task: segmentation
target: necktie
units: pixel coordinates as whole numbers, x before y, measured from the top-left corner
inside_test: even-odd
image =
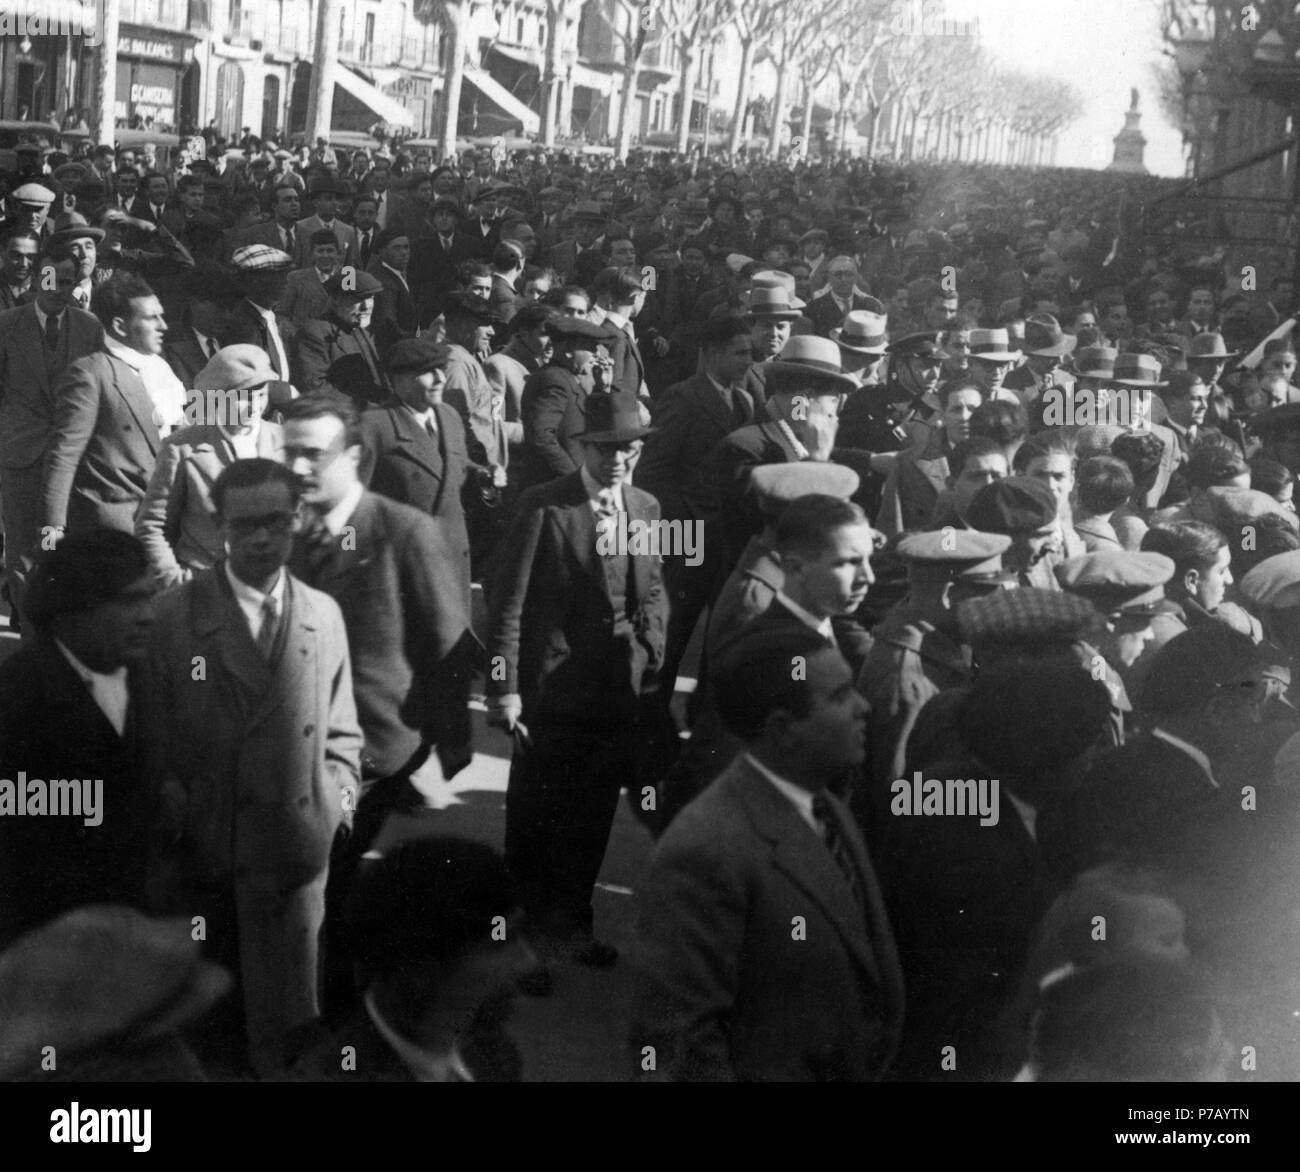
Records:
[[[438,437],[438,431],[434,416],[431,414],[426,418],[425,429],[428,435],[436,442]]]
[[[746,426],[752,419],[751,402],[748,394],[742,387],[732,387],[730,395],[733,419],[736,427]]]
[[[279,614],[277,605],[274,597],[269,595],[263,601],[261,607],[262,622],[257,642],[258,650],[268,662],[272,659],[279,626]]]
[[[210,359],[216,356],[218,348],[214,339],[208,338],[206,341],[206,345],[207,357]]]
[[[295,231],[292,225],[284,229],[285,235],[285,251],[292,256],[295,249]]]
[[[56,352],[58,347],[59,337],[59,322],[57,317],[53,315],[49,315],[46,319],[44,332],[46,343],[51,353]]]
[[[813,814],[823,829],[823,840],[830,854],[846,880],[859,908],[864,909],[865,905],[860,878],[838,820],[825,794],[820,792],[813,797]]]
[[[613,490],[609,489],[603,489],[598,493],[597,502],[597,530],[598,534],[606,532],[617,526],[618,508]]]

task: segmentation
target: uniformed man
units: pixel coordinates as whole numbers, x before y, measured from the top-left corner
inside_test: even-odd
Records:
[[[1010,536],[952,528],[907,535],[898,542],[895,553],[908,565],[909,594],[873,630],[874,642],[859,678],[859,687],[872,707],[872,743],[870,749],[870,781],[876,787],[905,775],[902,771],[909,736],[921,707],[937,692],[962,685],[971,679],[970,652],[962,643],[955,613],[959,601],[1012,583],[1003,570],[1002,558],[1012,545]]]
[[[1083,643],[1084,665],[1111,690],[1113,706],[1123,714],[1133,710],[1122,680],[1153,638],[1152,618],[1175,611],[1164,595],[1164,585],[1172,578],[1175,568],[1173,560],[1159,553],[1120,551],[1102,551],[1066,561],[1055,568],[1055,575],[1063,589],[1086,598],[1106,617],[1106,626],[1093,644]],[[1125,717],[1124,735],[1128,734],[1131,717]]]

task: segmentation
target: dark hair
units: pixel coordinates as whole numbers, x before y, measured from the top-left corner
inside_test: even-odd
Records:
[[[403,238],[410,239],[409,234],[406,230],[396,226],[386,228],[377,234],[373,244],[374,252],[380,252],[394,241]]]
[[[987,438],[1005,448],[1024,439],[1028,430],[1027,414],[1022,404],[1000,399],[983,402],[972,414],[970,421],[970,434],[972,438],[978,437]]]
[[[736,337],[749,337],[751,331],[743,318],[735,314],[727,313],[707,319],[701,331],[701,347],[705,350],[717,350],[726,346]]]
[[[243,217],[250,210],[260,210],[261,202],[257,196],[250,192],[242,192],[233,199],[231,209],[233,217],[237,221]]]
[[[378,207],[380,200],[372,193],[366,192],[357,196],[353,203],[353,210],[354,214],[357,207],[364,202],[373,203]],[[403,231],[401,235],[407,235]]]
[[[1252,488],[1277,498],[1284,488],[1294,484],[1294,476],[1290,469],[1280,462],[1263,456],[1258,456],[1249,463],[1252,480]]]
[[[1072,467],[1075,459],[1075,448],[1073,442],[1058,434],[1046,433],[1039,433],[1026,441],[1017,451],[1013,462],[1015,473],[1025,473],[1033,461],[1055,455],[1067,455],[1071,461]]]
[[[806,673],[795,671],[796,661],[806,661],[821,652],[833,650],[817,632],[801,625],[796,627],[755,631],[742,630],[720,648],[709,669],[709,684],[718,714],[727,730],[745,742],[757,741],[762,735],[767,718],[774,710],[785,710],[797,718],[807,717],[812,709]]]
[[[41,236],[29,228],[20,228],[4,235],[2,243],[6,250],[11,242],[22,239],[31,241],[37,245],[39,250],[43,243]]]
[[[593,297],[598,298],[603,295],[608,295],[614,304],[630,304],[643,289],[639,279],[616,268],[603,268],[596,276],[591,287]]]
[[[807,494],[787,504],[776,521],[773,534],[773,548],[781,554],[797,553],[807,556],[815,556],[826,549],[833,533],[841,528],[868,524],[865,514],[858,504],[825,494]]]
[[[167,180],[167,176],[157,171],[150,171],[143,175],[141,182],[142,186],[147,187],[150,182],[155,179],[162,179],[166,184]],[[170,190],[170,182],[168,186]]]
[[[341,248],[340,241],[332,229],[322,228],[312,233],[310,239],[310,244],[313,248],[322,245],[332,245],[336,248]]]
[[[481,261],[475,260],[467,260],[460,263],[456,269],[456,277],[459,284],[466,286],[471,278],[484,277],[492,277],[492,271],[489,265]]]
[[[25,616],[40,631],[61,615],[86,612],[113,601],[130,585],[151,571],[144,545],[131,534],[115,529],[96,529],[88,532],[70,534],[36,563],[25,596]]]
[[[1300,550],[1300,536],[1295,531],[1293,521],[1279,514],[1267,513],[1242,522],[1240,530],[1235,536],[1228,534],[1232,560],[1231,568],[1234,578],[1239,581],[1250,570],[1264,560],[1277,554]],[[1244,540],[1248,529],[1252,538],[1250,542]]]
[[[292,400],[281,411],[282,423],[287,424],[294,421],[305,421],[333,416],[343,422],[345,447],[360,446],[363,442],[358,413],[332,396],[315,392]]]
[[[614,243],[625,240],[633,243],[635,248],[635,243],[630,233],[626,230],[617,230],[606,233],[601,245],[601,255],[607,258],[612,254],[612,248]]]
[[[541,304],[525,306],[518,310],[509,323],[509,332],[512,336],[520,333],[533,331],[544,325],[549,327],[550,323],[556,319],[557,315],[552,307]]]
[[[1184,471],[1185,478],[1190,488],[1206,489],[1227,484],[1250,470],[1236,447],[1206,445],[1197,447],[1190,456]]]
[[[287,466],[277,461],[259,457],[236,460],[221,471],[213,485],[211,496],[214,511],[219,518],[222,513],[225,496],[230,489],[253,488],[264,484],[283,483],[288,488],[292,504],[296,507],[302,492],[300,480]]]
[[[962,374],[944,381],[939,384],[935,392],[942,407],[946,408],[952,395],[959,391],[968,389],[977,391],[981,397],[981,406],[985,395],[985,389],[981,384],[968,375]]]
[[[176,190],[178,194],[182,194],[186,191],[192,188],[197,187],[201,189],[204,185],[204,181],[201,176],[190,174],[186,174],[179,177],[176,184]]]
[[[509,917],[517,904],[504,863],[495,850],[485,844],[449,836],[408,838],[394,845],[360,875],[346,909],[347,932],[359,961],[373,978],[426,965],[453,963],[479,946],[492,944],[495,917]]]
[[[1212,1047],[1217,1018],[1214,1003],[1203,982],[1189,968],[1171,960],[1136,958],[1075,970],[1040,993],[1032,1034],[1031,1053],[1041,1082],[1177,1082],[1202,1080],[1219,1056]]]
[[[989,455],[998,455],[1005,456],[1004,445],[999,441],[984,435],[972,436],[954,446],[948,457],[948,465],[951,477],[955,480],[963,473],[966,464],[971,458]]]
[[[272,192],[273,202],[279,202],[282,192],[287,190],[293,193],[295,197],[301,198],[301,192],[297,185],[290,183],[280,183],[275,186]]]
[[[516,244],[503,241],[496,245],[492,257],[492,267],[499,272],[503,272],[513,269],[521,264],[524,259],[523,249]]]
[[[1094,515],[1104,515],[1112,512],[1128,501],[1135,488],[1134,480],[1130,468],[1122,461],[1108,456],[1096,456],[1083,461],[1079,467],[1076,481],[1078,498],[1085,511]]]
[[[1193,569],[1203,573],[1216,561],[1220,550],[1228,545],[1228,539],[1219,529],[1201,521],[1184,521],[1151,527],[1142,538],[1141,551],[1164,554],[1175,563],[1175,573],[1170,585],[1176,589],[1185,573]]]
[[[154,290],[137,274],[126,271],[118,271],[106,282],[93,291],[90,309],[106,331],[111,336],[110,323],[117,318],[125,320],[131,317],[131,301],[154,296]]]
[[[549,306],[558,308],[563,306],[564,302],[571,296],[580,296],[590,305],[592,301],[591,295],[583,286],[575,284],[565,284],[552,287],[542,298],[542,303]]]

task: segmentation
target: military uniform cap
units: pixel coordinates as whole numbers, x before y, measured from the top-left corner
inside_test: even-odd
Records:
[[[1083,597],[1058,591],[1027,587],[998,591],[981,598],[964,600],[957,606],[957,616],[963,642],[1032,643],[1070,643],[1086,635],[1100,624],[1101,616],[1095,607]]]
[[[756,497],[761,510],[772,515],[779,514],[786,505],[801,497],[814,494],[825,495],[847,500],[859,489],[860,477],[853,469],[834,463],[818,461],[799,461],[759,465],[750,474],[750,490]]]
[[[907,334],[890,341],[887,352],[892,356],[904,358],[923,357],[941,360],[943,356],[938,345],[938,331],[921,331]]]
[[[1273,555],[1261,561],[1242,578],[1239,588],[1243,596],[1257,606],[1273,609],[1283,609],[1300,606],[1300,550]]]
[[[1010,580],[1013,576],[1002,570],[1001,556],[1011,544],[1010,537],[948,526],[938,530],[907,534],[894,547],[898,557],[908,562],[947,566],[952,575],[967,581],[994,584]]]
[[[972,527],[987,533],[1012,534],[1035,533],[1056,521],[1056,502],[1051,490],[1037,480],[1021,476],[1002,479],[988,485],[978,491],[968,508],[966,520]]]
[[[1063,589],[1084,596],[1105,614],[1149,617],[1172,612],[1175,608],[1164,599],[1164,585],[1174,575],[1175,565],[1170,558],[1154,552],[1100,551],[1066,561],[1055,567],[1055,576]]]
[[[1194,627],[1180,634],[1162,646],[1153,657],[1142,687],[1141,706],[1144,711],[1159,715],[1193,712],[1225,689],[1258,681],[1266,672],[1268,656],[1250,637],[1222,623],[1214,622]]]

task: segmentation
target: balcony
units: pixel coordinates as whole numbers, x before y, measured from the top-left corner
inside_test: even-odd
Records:
[[[249,46],[254,42],[261,42],[261,19],[257,12],[249,8],[232,9],[224,40],[233,45]]]
[[[297,57],[305,57],[310,55],[311,47],[310,34],[308,30],[301,28],[288,28],[282,27],[276,44],[280,54]]]
[[[211,0],[188,0],[187,26],[192,31],[210,31],[212,27],[211,14]]]
[[[437,63],[438,50],[435,44],[420,37],[404,37],[401,44],[401,64],[415,66],[432,67]]]

